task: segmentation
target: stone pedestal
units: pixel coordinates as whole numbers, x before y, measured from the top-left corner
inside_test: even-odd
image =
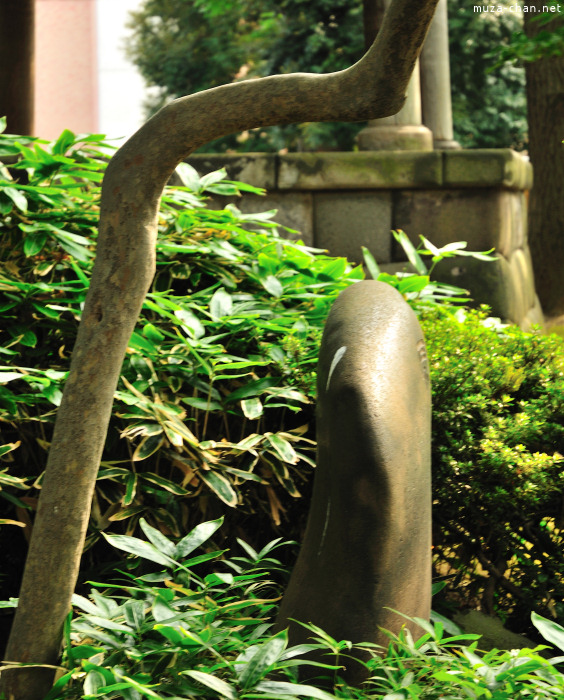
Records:
[[[419,150],[424,151],[433,149],[433,135],[429,128],[421,124],[422,119],[420,85],[418,63],[417,63],[407,90],[405,104],[397,114],[389,117],[369,121],[368,126],[357,135],[357,142],[360,150],[368,151],[375,150]]]

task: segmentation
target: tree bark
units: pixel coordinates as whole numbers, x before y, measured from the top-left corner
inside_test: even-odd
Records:
[[[564,314],[564,198],[561,190],[564,179],[564,74],[564,56],[541,59],[526,66],[527,99],[529,132],[529,153],[533,167],[534,181],[529,200],[529,242],[532,258],[537,292],[545,315],[554,316]],[[534,37],[540,29],[550,29],[564,23],[564,18],[559,17],[544,27],[534,20],[536,13],[525,13],[525,32],[530,37]],[[536,3],[538,11],[542,11],[542,4]]]
[[[0,116],[7,116],[7,133],[31,135],[33,131],[34,103],[34,82],[33,77],[35,0],[0,0]]]
[[[162,190],[177,164],[198,147],[220,136],[256,127],[308,121],[358,121],[390,115],[402,108],[406,88],[438,0],[394,0],[372,47],[358,63],[346,70],[328,75],[292,74],[234,83],[175,100],[150,119],[113,157],[104,176],[96,260],[72,358],[70,372],[58,413],[20,593],[20,600],[6,652],[7,661],[54,665],[58,659],[62,627],[75,586],[91,505],[91,500],[123,358],[143,302],[154,275],[158,209]],[[41,700],[50,687],[52,670],[24,667],[2,672],[1,687],[8,700]]]

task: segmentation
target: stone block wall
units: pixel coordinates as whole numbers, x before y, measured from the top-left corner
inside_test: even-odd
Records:
[[[308,245],[328,250],[332,255],[341,255],[359,263],[362,259],[361,246],[368,247],[384,270],[401,270],[406,262],[391,233],[391,229],[403,229],[416,244],[422,234],[439,247],[453,241],[467,241],[470,250],[496,250],[497,260],[491,264],[464,258],[441,262],[436,271],[438,279],[468,289],[476,303],[488,303],[494,315],[527,328],[544,320],[536,294],[527,237],[527,192],[532,184],[532,167],[522,155],[508,149],[485,149],[417,152],[397,151],[227,155],[213,154],[192,155],[188,160],[201,175],[225,166],[229,178],[267,189],[267,196],[247,195],[235,202],[245,213],[277,208],[276,221],[300,232],[289,236],[300,238]],[[214,206],[226,206],[227,198],[217,197]]]

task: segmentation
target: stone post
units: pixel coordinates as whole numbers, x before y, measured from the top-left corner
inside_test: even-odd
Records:
[[[448,32],[447,0],[439,0],[436,11],[425,41],[420,58],[421,78],[421,93],[423,117],[423,123],[432,131],[435,149],[446,149],[461,148],[453,138]]]
[[[323,336],[318,367],[317,465],[311,506],[303,543],[279,612],[276,628],[289,627],[290,644],[306,643],[312,633],[293,621],[311,622],[327,631],[334,639],[376,643],[386,646],[389,641],[380,628],[398,633],[404,624],[418,637],[422,630],[396,613],[428,619],[430,615],[431,585],[431,497],[430,430],[431,408],[428,367],[422,331],[413,311],[397,291],[383,282],[362,281],[345,290],[332,307]],[[353,685],[365,679],[367,669],[347,656],[344,675]],[[314,660],[331,661],[319,655]],[[320,671],[312,667],[310,676]]]

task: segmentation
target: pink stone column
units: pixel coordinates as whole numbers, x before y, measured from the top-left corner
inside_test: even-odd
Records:
[[[34,135],[50,139],[56,138],[65,127],[77,133],[96,132],[98,127],[98,106],[96,27],[96,0],[36,0],[36,26],[35,83],[35,110]]]

